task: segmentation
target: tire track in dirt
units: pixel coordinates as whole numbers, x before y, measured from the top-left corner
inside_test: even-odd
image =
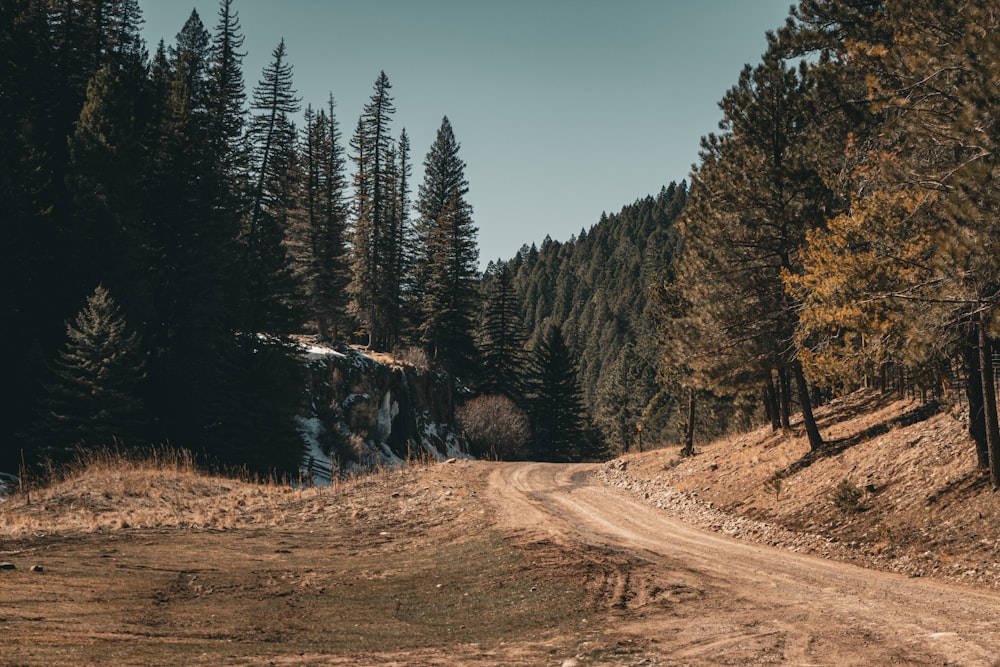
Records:
[[[489,476],[489,494],[498,508],[500,527],[519,535],[522,540],[552,541],[584,567],[594,604],[608,611],[609,631],[638,640],[657,664],[741,664],[854,665],[888,664],[1000,666],[1000,594],[886,573],[739,541],[690,526],[622,491],[605,485],[594,477],[595,466],[520,463],[498,465]]]

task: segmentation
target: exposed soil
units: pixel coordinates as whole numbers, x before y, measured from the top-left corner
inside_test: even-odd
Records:
[[[801,436],[761,431],[699,449],[697,456],[679,461],[673,448],[598,465],[504,464],[462,461],[382,473],[331,488],[293,489],[194,476],[190,471],[96,470],[0,505],[0,559],[17,569],[0,571],[0,667],[19,665],[704,665],[815,664],[1000,665],[997,499],[974,466],[974,452],[958,421],[927,406],[857,394],[820,412],[829,448],[812,454]],[[830,496],[844,478],[863,491],[856,505],[837,508]],[[779,470],[785,473],[779,493],[764,482]],[[854,562],[903,574],[857,568]]]
[[[682,491],[717,510],[717,516],[706,521],[695,512],[687,520],[743,538],[846,560],[865,566],[917,576],[944,578],[996,589],[1000,584],[1000,496],[990,487],[987,474],[976,468],[975,448],[961,421],[936,405],[860,392],[834,402],[819,411],[819,425],[828,444],[821,450],[813,453],[796,423],[792,434],[773,433],[767,428],[700,448],[695,458],[679,459],[675,450],[662,450],[632,457],[625,473],[616,476]],[[845,480],[860,493],[855,507],[836,503],[837,489]],[[782,476],[779,493],[767,481],[777,473]],[[724,522],[735,515],[761,522]]]

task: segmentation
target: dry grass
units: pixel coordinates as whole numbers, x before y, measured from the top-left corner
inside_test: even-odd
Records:
[[[480,500],[489,470],[486,463],[463,462],[383,469],[327,487],[306,488],[202,474],[185,456],[128,457],[106,453],[92,456],[43,487],[0,504],[0,559],[16,564],[16,570],[0,573],[0,664],[109,665],[404,664],[535,665],[557,645],[562,652],[598,627],[583,620],[592,616],[578,567],[550,565],[562,557],[553,545],[541,547],[509,539],[494,529],[490,508]]]
[[[186,528],[224,530],[236,528],[277,526],[289,520],[293,512],[320,512],[329,502],[331,497],[344,491],[339,487],[355,482],[349,481],[327,488],[308,488],[270,480],[252,482],[246,474],[223,475],[207,473],[199,468],[189,453],[170,449],[159,449],[137,452],[105,449],[87,452],[66,468],[51,472],[46,484],[16,494],[0,505],[0,536],[11,538],[33,535],[100,532],[129,528]]]

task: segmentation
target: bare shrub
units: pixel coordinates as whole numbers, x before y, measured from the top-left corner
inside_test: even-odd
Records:
[[[531,436],[530,425],[526,414],[509,398],[499,395],[488,395],[475,398],[459,407],[456,412],[457,420],[470,444],[470,451],[474,456],[504,460],[514,460],[526,458],[527,446]]]
[[[396,354],[396,359],[401,363],[412,366],[417,369],[427,371],[430,367],[430,359],[426,351],[422,348],[414,346],[404,349]]]

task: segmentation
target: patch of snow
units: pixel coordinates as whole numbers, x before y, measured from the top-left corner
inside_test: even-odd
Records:
[[[399,413],[399,403],[391,400],[391,392],[387,391],[380,403],[379,409],[376,420],[376,433],[378,442],[383,443],[387,442],[391,434],[392,426],[392,421]]]
[[[405,467],[406,463],[403,459],[394,454],[385,442],[382,442],[379,447],[379,460],[381,464],[390,467]]]
[[[370,400],[370,396],[367,394],[359,393],[355,393],[347,396],[342,403],[342,409],[347,412],[353,405],[359,401],[366,401]]]
[[[448,427],[443,427],[439,423],[427,421],[426,412],[419,421],[422,433],[421,441],[426,451],[439,462],[450,458],[463,459],[471,458],[463,446],[462,438]]]
[[[329,457],[322,449],[319,439],[325,428],[320,419],[314,416],[306,418],[301,416],[296,418],[298,429],[306,446],[303,453],[302,472],[313,479],[314,483],[322,485],[328,485],[332,483],[332,462]]]
[[[312,344],[310,345],[302,345],[301,349],[305,352],[306,356],[310,361],[324,359],[330,357],[346,358],[346,355],[339,351],[332,348],[320,345]]]
[[[6,501],[20,485],[19,478],[11,474],[0,472],[0,502]]]

